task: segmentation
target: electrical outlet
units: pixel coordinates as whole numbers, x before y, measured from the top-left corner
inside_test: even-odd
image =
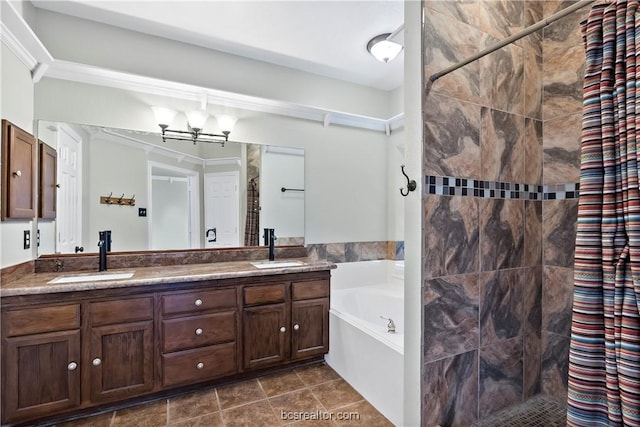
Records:
[[[139,208],[139,217],[145,217],[147,216],[147,212],[146,208]]]
[[[24,230],[23,237],[23,249],[28,250],[26,249],[30,249],[31,241],[30,230]]]

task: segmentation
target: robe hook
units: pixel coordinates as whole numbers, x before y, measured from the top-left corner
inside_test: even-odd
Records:
[[[405,165],[401,165],[401,169],[402,173],[405,177],[407,180],[407,184],[406,193],[404,190],[406,189],[400,188],[400,192],[402,196],[406,197],[408,194],[416,189],[417,185],[415,180],[410,180],[408,176],[404,171]]]

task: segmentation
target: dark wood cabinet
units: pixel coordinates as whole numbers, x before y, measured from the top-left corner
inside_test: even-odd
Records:
[[[2,139],[2,182],[1,186],[2,196],[2,204],[0,215],[0,220],[15,219],[33,219],[36,214],[34,206],[36,144],[33,136],[10,122],[3,119],[1,123]]]
[[[185,283],[165,283],[152,290],[147,287],[120,288],[41,295],[36,294],[2,298],[2,424],[24,423],[87,410],[94,406],[120,405],[128,399],[146,398],[155,394],[193,387],[199,383],[214,384],[261,374],[266,370],[321,357],[328,349],[329,271],[221,279],[213,281]]]
[[[38,217],[42,219],[56,219],[57,190],[57,151],[41,141],[39,143],[39,178]]]
[[[289,282],[280,284],[244,287],[243,327],[244,347],[244,368],[248,370],[280,365],[289,361],[301,360],[325,354],[328,350],[329,280],[316,280],[312,281]]]
[[[153,354],[153,344],[154,334],[153,317],[154,298],[149,296],[120,300],[93,301],[89,305],[91,328],[91,335],[86,363],[90,363],[90,401],[95,402],[117,400],[151,391],[154,387]]]

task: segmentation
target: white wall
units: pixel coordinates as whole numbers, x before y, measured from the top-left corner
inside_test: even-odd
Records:
[[[0,61],[1,88],[0,105],[1,117],[8,120],[29,133],[33,133],[33,117],[34,89],[29,69],[17,58],[5,44],[1,42]],[[36,252],[36,239],[33,221],[8,220],[0,223],[0,267],[15,265],[33,259]],[[23,249],[23,230],[30,230],[32,237],[32,247],[27,250]]]
[[[388,138],[384,133],[337,126],[324,127],[319,123],[260,113],[242,114],[232,134],[232,139],[247,142],[301,148],[305,150],[305,242],[310,243],[387,240],[387,152]],[[138,94],[121,90],[46,78],[36,85],[36,118],[54,121],[91,124],[112,127],[154,132],[158,129],[148,103]]]

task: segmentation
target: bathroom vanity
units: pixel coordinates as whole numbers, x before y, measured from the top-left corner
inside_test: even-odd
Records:
[[[326,262],[259,268],[247,261],[139,268],[105,272],[103,276],[84,273],[35,273],[0,287],[2,324],[2,424],[12,424],[76,412],[99,406],[122,404],[132,400],[181,392],[200,384],[214,384],[244,378],[298,363],[321,359],[328,350],[328,319],[331,264]]]

